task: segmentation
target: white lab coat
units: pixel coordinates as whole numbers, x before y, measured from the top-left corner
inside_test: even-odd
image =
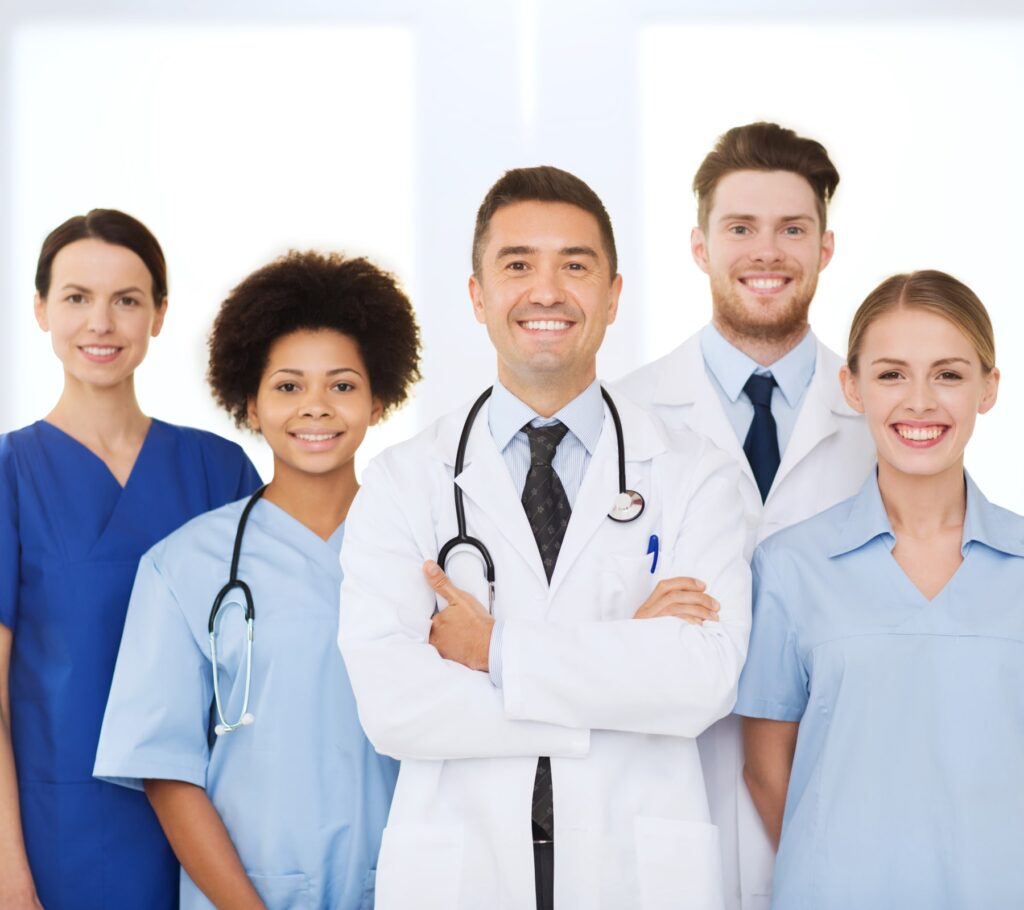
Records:
[[[656,414],[670,430],[695,431],[707,437],[728,454],[741,471],[740,490],[744,504],[748,558],[759,541],[781,529],[809,517],[856,493],[875,461],[875,448],[862,418],[845,403],[837,375],[844,361],[818,341],[815,372],[767,499],[763,504],[742,446],[706,371],[698,332],[666,356],[638,370],[616,384],[618,391]],[[738,717],[730,716],[719,722],[700,738],[699,744],[713,823],[719,826],[723,850],[727,910],[768,910],[774,853],[742,778],[742,749]]]
[[[615,434],[609,414],[578,495],[550,585],[545,578],[537,546],[505,463],[489,432],[486,406],[476,418],[459,484],[464,492],[468,533],[485,541],[495,562],[497,578],[496,618],[504,620],[503,689],[494,687],[488,675],[442,659],[427,641],[435,598],[420,569],[455,532],[452,467],[467,408],[449,415],[412,440],[388,450],[369,465],[347,522],[340,641],[365,730],[378,750],[403,761],[378,865],[377,910],[533,910],[535,903],[530,804],[538,755],[551,756],[554,818],[554,901],[561,910],[721,909],[720,845],[709,817],[695,737],[732,707],[749,631],[749,580],[735,467],[721,451],[693,434],[680,435],[670,447],[665,431],[650,415],[623,399],[619,408],[625,437],[627,485],[646,497],[645,513],[629,524],[606,517],[618,488]],[[676,618],[631,619],[658,579],[682,574],[704,577],[721,600],[721,621],[694,627]],[[450,571],[454,582],[485,600],[480,563],[466,559],[472,573]],[[657,573],[651,575],[650,535],[662,542]]]

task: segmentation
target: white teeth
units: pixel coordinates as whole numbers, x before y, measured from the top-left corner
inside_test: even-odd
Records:
[[[82,350],[92,356],[110,356],[118,351],[118,347],[83,346]]]
[[[785,284],[785,279],[771,279],[751,278],[746,280],[746,284],[752,288],[761,289],[777,289]]]
[[[901,437],[914,441],[926,441],[936,439],[943,433],[945,428],[937,426],[927,427],[911,427],[902,425],[898,425],[894,428]]]
[[[531,320],[523,323],[524,327],[530,330],[549,331],[563,330],[569,327],[571,323],[562,321],[550,320]]]
[[[320,442],[329,440],[334,438],[339,434],[335,433],[329,434],[294,434],[301,440],[309,442]]]

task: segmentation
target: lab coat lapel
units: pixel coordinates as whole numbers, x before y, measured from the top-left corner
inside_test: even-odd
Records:
[[[854,414],[842,398],[837,372],[830,358],[826,358],[823,346],[818,341],[815,373],[806,393],[790,439],[784,453],[772,487],[772,493],[786,477],[816,446],[840,430],[837,414]]]
[[[509,471],[488,430],[488,404],[476,417],[467,449],[464,470],[455,480],[464,493],[468,512],[470,502],[487,517],[490,526],[507,540],[546,587],[547,580],[535,540],[520,499],[517,495]],[[445,441],[445,461],[454,466],[455,454],[462,425],[460,420],[454,428],[454,438]],[[472,516],[467,513],[467,533],[471,536],[480,537],[487,546],[487,535],[482,528],[474,531]],[[499,553],[492,549],[492,557],[497,564],[500,559]],[[496,565],[496,571],[500,574],[501,568]]]
[[[700,345],[700,332],[690,338],[664,361],[657,382],[657,388],[653,403],[657,406],[689,406],[684,420],[694,431],[708,438],[719,448],[728,453],[755,487],[756,483],[744,452],[733,427],[721,405],[718,394],[708,377]]]
[[[580,487],[551,581],[550,592],[554,596],[559,586],[600,528],[611,521],[608,516],[618,489],[618,450],[614,422],[606,406],[602,432]],[[640,488],[630,464],[649,460],[666,449],[664,438],[648,415],[622,396],[613,396],[623,426],[627,487]]]

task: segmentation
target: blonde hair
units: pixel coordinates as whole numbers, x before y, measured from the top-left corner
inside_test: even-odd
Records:
[[[976,294],[967,286],[949,274],[936,270],[923,270],[891,276],[869,293],[854,315],[849,335],[847,361],[849,369],[856,375],[858,367],[857,362],[867,329],[878,318],[891,311],[902,308],[926,310],[944,318],[955,325],[969,340],[977,352],[984,373],[990,373],[995,366],[995,345],[992,325],[988,312]]]

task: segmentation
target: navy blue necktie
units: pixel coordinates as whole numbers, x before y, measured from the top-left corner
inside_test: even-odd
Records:
[[[751,374],[743,389],[754,406],[754,416],[743,445],[743,449],[751,468],[763,502],[766,500],[780,463],[780,456],[776,423],[771,411],[771,398],[777,381],[770,375]]]

